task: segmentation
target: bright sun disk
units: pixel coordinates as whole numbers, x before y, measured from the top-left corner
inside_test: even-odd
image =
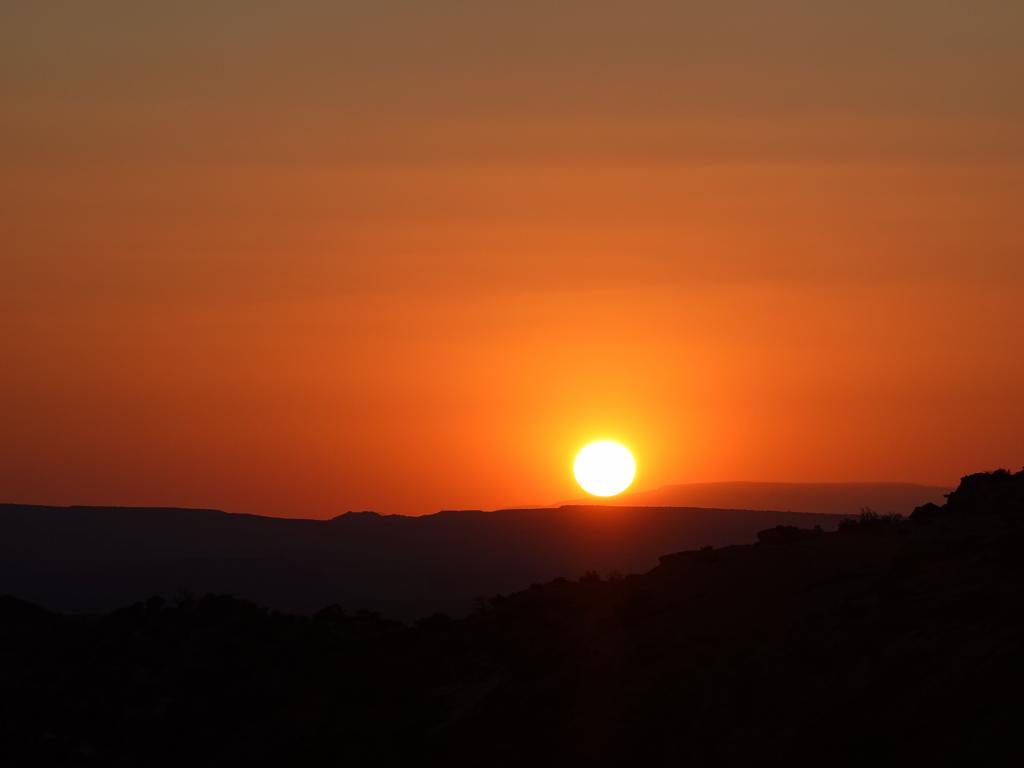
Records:
[[[602,440],[587,445],[577,454],[574,465],[574,473],[577,481],[584,490],[594,496],[607,497],[617,495],[629,487],[635,477],[636,469],[635,461],[629,450],[619,443],[608,440]]]

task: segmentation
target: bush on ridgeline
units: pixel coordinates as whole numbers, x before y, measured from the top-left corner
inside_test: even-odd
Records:
[[[840,521],[838,527],[839,531],[845,533],[855,532],[860,533],[884,533],[896,530],[903,521],[903,516],[895,513],[883,514],[877,512],[868,507],[861,509],[859,516],[847,518]]]
[[[910,516],[910,520],[915,523],[930,523],[942,515],[943,507],[930,502],[915,508]]]

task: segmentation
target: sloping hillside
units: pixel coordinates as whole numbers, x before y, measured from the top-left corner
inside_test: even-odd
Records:
[[[0,758],[34,764],[149,765],[256,763],[373,765],[396,759],[423,764],[718,765],[810,763],[836,766],[1017,764],[1022,756],[1019,736],[1024,678],[1024,526],[1024,472],[968,476],[945,506],[924,505],[907,520],[870,514],[832,533],[778,526],[763,533],[758,543],[669,554],[649,574],[559,580],[489,601],[463,621],[434,616],[409,628],[372,615],[328,609],[308,619],[276,614],[232,598],[207,597],[168,604],[155,599],[100,617],[59,617],[13,599],[0,603]]]

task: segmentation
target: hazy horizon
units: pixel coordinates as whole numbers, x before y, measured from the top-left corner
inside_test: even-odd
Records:
[[[658,506],[694,508],[746,509],[754,511],[791,511],[812,514],[854,514],[862,507],[870,507],[870,496],[840,512],[808,506],[804,509],[770,504],[772,490],[808,490],[873,489],[880,492],[894,487],[904,490],[920,489],[923,493],[915,505],[938,499],[937,492],[948,492],[956,486],[899,481],[821,481],[815,482],[733,480],[707,482],[671,483],[655,487],[633,487],[617,497],[603,498],[583,495],[554,501],[511,503],[488,507],[442,505],[435,509],[419,511],[391,511],[369,507],[338,509],[321,514],[307,514],[306,510],[291,508],[280,511],[260,511],[226,508],[205,504],[156,504],[140,502],[113,503],[95,502],[0,499],[0,506],[81,507],[115,508],[206,509],[234,514],[266,516],[287,519],[329,520],[339,515],[370,512],[381,515],[411,516],[416,517],[454,511],[474,511],[491,512],[532,509],[558,508],[564,506],[619,506],[623,507]],[[650,503],[638,501],[658,494],[680,490],[704,490],[720,493],[722,499],[728,500],[730,491],[738,488],[757,492],[768,491],[765,503],[740,505],[722,502],[718,504]],[[903,509],[900,514],[908,514],[911,509]]]

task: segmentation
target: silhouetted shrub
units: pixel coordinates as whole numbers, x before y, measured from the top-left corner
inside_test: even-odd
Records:
[[[909,518],[916,523],[926,523],[934,520],[941,515],[943,508],[931,502],[930,502],[915,508]]]
[[[904,520],[900,514],[881,514],[865,506],[857,517],[846,518],[840,521],[837,529],[841,532],[881,532],[895,529]]]
[[[824,533],[820,526],[816,526],[812,529],[804,529],[794,526],[779,525],[775,527],[758,532],[757,537],[758,542],[762,544],[781,544],[817,538]]]

